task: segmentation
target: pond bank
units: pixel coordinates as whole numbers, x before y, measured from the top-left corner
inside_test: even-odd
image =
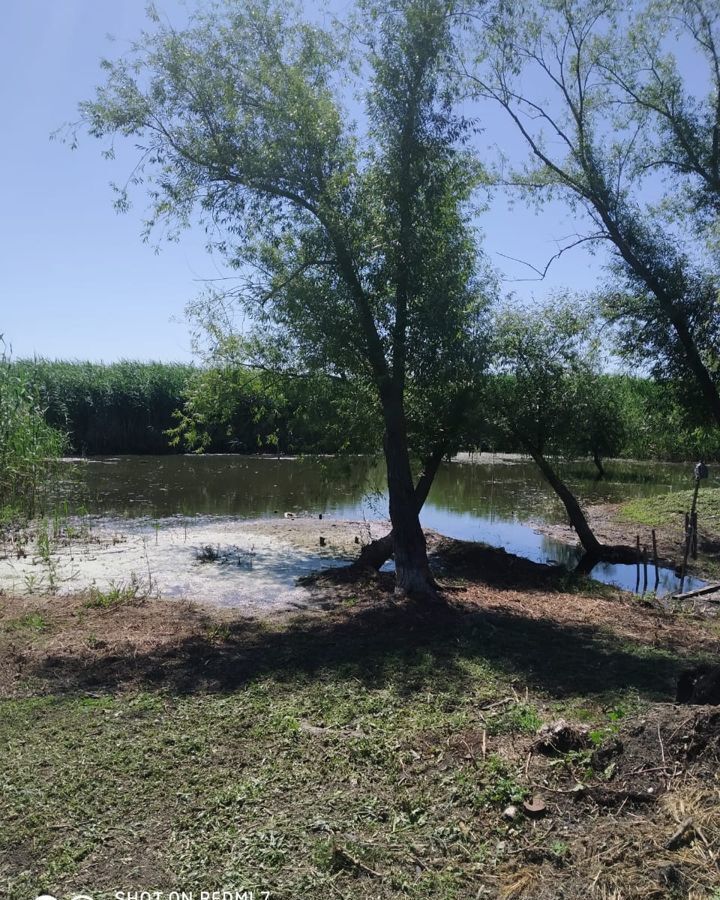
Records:
[[[5,535],[0,546],[0,591],[11,594],[67,594],[91,592],[99,603],[112,603],[118,597],[158,597],[170,600],[188,600],[241,609],[252,615],[272,615],[283,611],[311,608],[314,602],[299,582],[323,569],[345,566],[357,557],[363,545],[387,533],[390,527],[388,520],[350,520],[289,514],[281,518],[244,521],[228,517],[202,516],[158,519],[91,517],[54,522],[36,522],[28,529]],[[546,571],[556,572],[558,578],[566,578],[578,556],[574,531],[556,526],[552,533],[555,560],[534,559],[532,553],[513,554],[477,541],[462,541],[425,528],[431,563],[442,571],[448,559],[457,560],[457,547],[465,547],[464,554],[482,557],[489,578],[509,560],[517,560],[514,571],[521,572],[525,564],[542,580]],[[632,590],[636,567],[599,564],[590,575],[599,582]],[[660,569],[662,578],[658,596],[672,592],[676,583],[672,571]],[[698,579],[688,576],[685,589],[702,586]],[[520,525],[539,542],[544,539],[528,525]],[[543,524],[535,524],[536,531],[543,532]],[[566,546],[565,554],[556,551]]]
[[[589,524],[601,544],[635,546],[639,537],[641,549],[646,547],[650,568],[652,568],[654,530],[659,560],[671,561],[676,567],[682,564],[685,543],[684,520],[684,502],[689,500],[689,492],[677,492],[655,498],[637,499],[623,503],[592,504],[583,508]],[[714,581],[720,580],[720,517],[713,515],[703,515],[701,510],[698,520],[698,556],[696,560],[688,559],[687,570],[689,577]],[[532,527],[553,540],[571,546],[578,546],[577,536],[569,524],[534,522]],[[662,515],[654,512],[659,508],[663,510]]]
[[[92,517],[64,522],[55,534],[50,524],[35,524],[35,531],[9,536],[0,550],[0,590],[10,594],[75,594],[92,591],[100,604],[105,597],[110,604],[119,594],[131,598],[157,597],[172,600],[193,600],[218,606],[242,608],[247,614],[274,613],[307,607],[313,603],[307,591],[297,584],[297,579],[326,567],[344,565],[357,555],[361,543],[385,533],[388,524],[303,518],[247,521],[218,517],[179,517],[157,520]]]

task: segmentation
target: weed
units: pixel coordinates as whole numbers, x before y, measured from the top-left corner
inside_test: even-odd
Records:
[[[5,628],[8,631],[30,630],[32,631],[41,632],[49,628],[49,623],[38,613],[31,613],[18,619],[12,620],[6,623]]]
[[[519,703],[511,706],[501,713],[492,718],[488,723],[488,731],[492,734],[515,733],[535,733],[542,723],[540,718],[535,708],[529,704]]]
[[[220,553],[219,546],[215,547],[211,545],[205,545],[196,551],[195,556],[197,561],[201,563],[215,562],[220,559]]]
[[[95,585],[90,587],[88,599],[84,602],[87,608],[99,608],[108,609],[116,606],[140,603],[154,595],[154,587],[150,579],[146,580],[139,577],[135,573],[131,573],[130,580],[117,582],[111,581],[108,589],[102,590]]]
[[[486,761],[483,771],[485,786],[480,795],[481,802],[490,805],[503,805],[522,802],[529,794],[528,788],[521,783],[516,774],[512,772],[505,761],[495,754],[491,754]]]
[[[215,623],[210,625],[205,629],[205,633],[210,641],[229,641],[231,634],[231,632],[228,626]]]

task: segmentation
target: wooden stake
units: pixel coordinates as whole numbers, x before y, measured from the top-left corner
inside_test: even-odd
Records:
[[[693,517],[696,513],[697,500],[700,483],[700,479],[696,477],[690,514],[685,516],[686,526],[686,536],[683,561],[681,575],[679,594],[683,594],[684,583],[688,558],[693,538],[692,521]]]
[[[655,571],[655,580],[654,591],[657,592],[659,584],[659,571],[658,560],[657,547],[656,532],[653,528],[652,533],[653,556]]]
[[[691,553],[693,559],[697,559],[698,536],[697,535],[697,512],[693,511],[691,515],[691,530],[692,534],[691,543]]]

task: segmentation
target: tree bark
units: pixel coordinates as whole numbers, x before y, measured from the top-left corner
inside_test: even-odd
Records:
[[[371,568],[378,571],[393,554],[394,533],[393,530],[365,546],[353,566],[359,568]],[[443,448],[437,448],[426,461],[422,472],[415,487],[415,501],[418,515],[422,509],[426,500],[443,456]]]
[[[563,481],[559,477],[542,453],[526,441],[522,441],[527,450],[547,481],[563,502],[571,524],[575,530],[587,556],[599,560],[603,553],[603,548],[595,536],[590,527],[580,505],[574,495]]]

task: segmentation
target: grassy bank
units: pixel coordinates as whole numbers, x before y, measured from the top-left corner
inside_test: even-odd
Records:
[[[674,526],[683,527],[685,513],[691,509],[694,490],[690,489],[655,496],[636,498],[623,504],[620,510],[620,515],[623,520],[649,526]],[[701,487],[697,501],[698,522],[706,530],[720,534],[720,488]]]
[[[0,742],[5,749],[0,760],[0,876],[13,900],[47,891],[58,896],[82,892],[103,900],[118,890],[266,890],[274,900],[304,897],[517,898],[678,896],[716,899],[714,854],[720,845],[714,777],[716,742],[689,761],[677,734],[693,734],[694,711],[670,706],[677,674],[693,658],[716,654],[716,639],[705,627],[640,607],[615,592],[566,594],[546,576],[519,590],[466,578],[445,583],[451,609],[426,615],[390,600],[390,582],[321,587],[329,612],[269,623],[157,600],[99,608],[80,598],[6,600],[0,611]],[[535,749],[537,727],[562,716],[588,732],[585,747],[545,755]],[[669,851],[664,846],[686,816],[693,814],[704,836]],[[536,795],[545,808],[530,814],[522,806]]]

